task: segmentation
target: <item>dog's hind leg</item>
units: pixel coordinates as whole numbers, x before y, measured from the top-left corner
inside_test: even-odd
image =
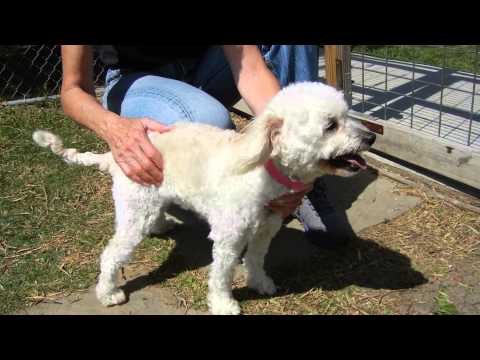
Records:
[[[123,291],[115,285],[118,271],[129,259],[135,248],[150,231],[157,218],[159,210],[158,204],[151,203],[145,200],[145,197],[140,200],[133,198],[127,199],[120,196],[115,197],[116,226],[116,232],[104,250],[101,256],[100,263],[101,270],[96,288],[97,297],[102,304],[106,306],[110,306],[122,303],[126,301],[126,297]]]
[[[264,269],[264,260],[269,248],[271,241],[279,230],[282,224],[282,220],[280,216],[276,214],[272,214],[265,221],[258,229],[256,233],[248,244],[247,251],[244,258],[244,263],[247,273],[247,286],[261,294],[273,295],[276,291],[276,287],[273,281],[266,273]]]
[[[117,274],[122,265],[127,262],[136,245],[140,242],[142,237],[140,232],[134,233],[132,231],[128,233],[124,229],[120,229],[116,233],[102,253],[100,265],[101,270],[96,288],[96,294],[99,301],[105,306],[110,306],[120,304],[126,302],[126,297],[123,291],[117,287],[116,280]]]
[[[249,231],[246,226],[235,227],[234,221],[223,220],[217,224],[211,223],[212,230],[209,236],[213,243],[213,261],[211,265],[208,284],[209,288],[208,293],[208,304],[211,313],[217,315],[236,315],[240,313],[240,307],[237,301],[233,298],[232,289],[233,276],[235,265],[237,265],[242,251],[248,241]],[[224,219],[235,219],[235,214],[229,217],[224,215]]]

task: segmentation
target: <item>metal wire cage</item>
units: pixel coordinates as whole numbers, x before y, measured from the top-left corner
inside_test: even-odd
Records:
[[[352,110],[386,121],[409,127],[417,131],[470,147],[471,151],[480,152],[480,100],[478,71],[479,67],[479,45],[389,45],[375,46],[357,45],[352,47],[351,64],[351,94]]]

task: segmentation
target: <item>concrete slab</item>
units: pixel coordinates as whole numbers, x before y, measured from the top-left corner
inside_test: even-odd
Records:
[[[191,310],[187,311],[172,291],[162,287],[162,281],[188,269],[206,268],[211,263],[211,242],[207,240],[208,226],[197,219],[189,213],[178,210],[172,213],[184,223],[170,236],[177,242],[167,261],[175,264],[175,271],[167,274],[162,265],[151,273],[145,272],[127,274],[127,280],[124,286],[130,300],[124,305],[108,308],[101,306],[95,298],[93,287],[88,293],[72,295],[55,303],[40,304],[22,312],[22,314],[75,314],[116,315],[139,314],[202,314]],[[367,227],[396,217],[418,204],[418,198],[395,194],[393,191],[396,186],[394,182],[384,177],[379,177],[372,171],[366,171],[352,178],[325,177],[328,188],[328,196],[337,207],[339,215],[347,218],[353,232],[358,232]],[[304,262],[317,251],[311,243],[305,239],[301,225],[297,220],[293,220],[284,227],[272,243],[270,251],[267,257],[266,266],[271,269],[281,265]]]
[[[125,305],[110,307],[103,307],[96,298],[94,288],[90,288],[87,293],[75,294],[59,299],[54,302],[42,303],[20,312],[21,315],[188,315],[197,315],[203,313],[183,308],[176,304],[182,301],[175,298],[174,294],[170,291],[159,286],[150,286],[136,292],[129,294],[129,300]]]
[[[366,228],[397,217],[415,206],[421,201],[417,197],[394,194],[396,183],[384,177],[379,177],[374,171],[366,171],[352,178],[344,178],[329,176],[324,177],[327,187],[327,195],[331,203],[335,205],[339,217],[347,218],[347,221],[341,221],[351,228],[346,230],[357,234]],[[286,263],[297,263],[305,261],[315,251],[315,247],[303,237],[303,228],[299,221],[295,219],[282,229],[272,243],[266,265],[273,267]]]

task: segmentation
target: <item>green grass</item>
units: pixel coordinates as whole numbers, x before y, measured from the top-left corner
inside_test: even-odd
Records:
[[[424,47],[420,45],[384,45],[380,46],[362,45],[355,45],[351,51],[355,53],[364,53],[368,55],[384,58],[413,62],[414,61],[419,64],[423,64],[441,67],[444,66],[452,70],[459,70],[473,73],[480,70],[480,64],[475,64],[475,49],[476,45],[447,45],[445,50],[441,48]],[[444,63],[444,51],[446,55]]]
[[[86,150],[101,151],[106,148],[94,135],[62,116],[57,103],[46,103],[42,105],[0,108],[0,313],[11,313],[49,294],[72,291],[90,286],[96,274],[95,256],[111,234],[112,214],[108,178],[92,168],[69,166],[52,153],[35,145],[30,136],[36,128],[50,129],[65,138],[66,145]]]
[[[446,292],[440,290],[436,299],[437,309],[434,313],[436,315],[457,315],[460,313],[455,305],[455,304],[450,301],[448,296]]]

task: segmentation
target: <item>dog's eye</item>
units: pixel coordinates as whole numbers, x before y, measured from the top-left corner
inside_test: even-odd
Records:
[[[326,128],[327,131],[334,131],[337,127],[338,126],[337,122],[333,119],[331,119],[327,127]]]

